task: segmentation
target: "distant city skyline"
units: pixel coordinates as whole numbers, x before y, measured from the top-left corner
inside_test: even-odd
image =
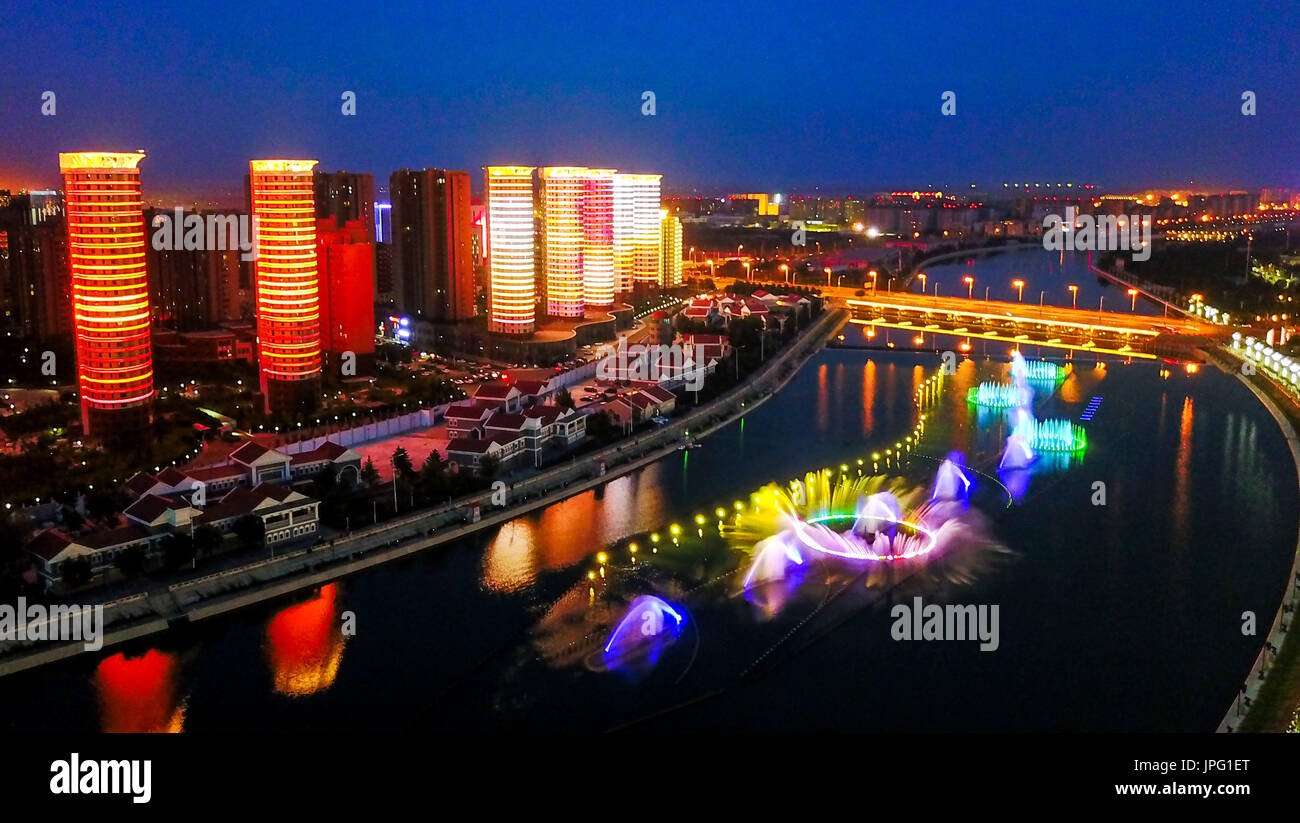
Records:
[[[603,24],[605,6],[464,8],[451,18],[434,7],[406,1],[362,14],[356,6],[325,2],[281,25],[263,4],[234,0],[212,26],[173,4],[27,4],[8,12],[0,43],[9,56],[37,53],[39,59],[11,59],[0,94],[6,123],[0,138],[0,187],[54,188],[59,151],[144,149],[144,190],[207,193],[237,189],[249,157],[312,157],[324,168],[371,172],[380,180],[401,167],[476,170],[502,164],[652,168],[664,173],[665,190],[871,190],[894,187],[994,185],[1004,180],[1089,180],[1103,187],[1255,187],[1300,185],[1298,57],[1283,35],[1300,27],[1300,8],[1280,1],[1224,6],[1179,15],[1159,6],[1059,20],[1000,15],[977,3],[954,6],[935,21],[878,3],[826,3],[808,11],[760,0],[738,15],[726,4],[629,7],[617,26]],[[941,94],[955,91],[956,115],[941,115]],[[1257,115],[1241,114],[1243,91],[1255,93]],[[55,92],[55,116],[40,113],[46,91]],[[356,116],[342,114],[346,91],[356,93]],[[642,114],[646,91],[654,93],[655,115]],[[544,32],[572,32],[562,45]]]

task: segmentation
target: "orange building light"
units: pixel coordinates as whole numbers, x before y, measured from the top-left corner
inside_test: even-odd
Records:
[[[535,328],[535,291],[533,166],[491,166],[485,168],[487,200],[487,226],[489,265],[489,331],[507,334],[530,334]]]
[[[320,320],[320,297],[313,182],[314,160],[250,160],[250,189],[252,213],[256,229],[255,296],[261,381],[268,412],[291,412],[315,405],[322,360]]]
[[[150,313],[145,256],[145,232],[142,197],[138,165],[144,153],[76,152],[58,155],[65,189],[73,312],[83,429],[87,435],[114,437],[140,431],[148,425],[153,394]]]
[[[583,214],[587,169],[578,167],[546,167],[539,170],[544,254],[544,275],[548,314],[554,317],[582,317],[584,313],[583,263],[585,243]]]

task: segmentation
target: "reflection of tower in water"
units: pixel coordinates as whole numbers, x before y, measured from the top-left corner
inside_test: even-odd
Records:
[[[325,585],[312,599],[284,608],[267,625],[265,646],[275,691],[289,696],[306,696],[326,690],[331,686],[338,672],[345,642],[337,611],[338,583]]]

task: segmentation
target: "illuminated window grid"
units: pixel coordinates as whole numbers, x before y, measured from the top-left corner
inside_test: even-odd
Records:
[[[145,262],[145,229],[138,163],[145,156],[141,153],[82,152],[60,154],[60,166],[64,180],[75,341],[77,354],[79,393],[83,409],[119,409],[148,404],[153,395],[148,286]]]
[[[682,226],[680,220],[668,214],[667,210],[661,209],[661,228],[663,285],[669,288],[681,285],[683,280],[682,241]]]
[[[282,381],[310,380],[320,373],[322,361],[320,335],[319,282],[312,169],[316,161],[255,161],[250,162],[253,215],[256,222],[257,251],[256,268],[256,301],[260,368],[267,379]]]
[[[535,329],[535,277],[533,200],[532,177],[534,167],[510,166],[486,166],[487,224],[490,281],[489,290],[489,327],[491,331],[508,334],[529,334]]]
[[[633,186],[633,247],[633,277],[636,284],[652,287],[662,285],[660,238],[661,225],[660,212],[660,185],[661,175],[638,174],[629,176]]]
[[[615,174],[613,186],[613,233],[615,268],[615,284],[617,294],[627,294],[633,290],[635,271],[635,211],[636,183],[632,174]]]
[[[544,280],[546,285],[547,313],[552,316],[572,318],[584,316],[583,283],[583,255],[585,239],[583,220],[583,206],[587,169],[576,167],[547,167],[540,169],[544,255]]]
[[[583,225],[584,236],[583,267],[583,294],[585,303],[589,306],[604,308],[611,307],[614,303],[616,287],[614,224],[614,170],[588,169],[584,180]]]

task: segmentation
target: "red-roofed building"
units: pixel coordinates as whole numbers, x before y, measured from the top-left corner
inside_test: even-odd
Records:
[[[522,393],[513,385],[499,381],[493,381],[480,384],[475,391],[473,398],[477,401],[488,401],[508,412],[514,412],[519,410],[522,400]]]
[[[252,488],[236,487],[220,500],[205,506],[192,505],[182,496],[143,495],[125,509],[126,525],[71,537],[58,529],[48,529],[35,536],[24,549],[35,561],[38,573],[48,587],[60,583],[64,574],[63,564],[70,559],[84,559],[89,562],[93,579],[106,579],[115,573],[115,562],[126,550],[141,549],[148,558],[161,554],[163,541],[171,534],[190,534],[196,526],[209,525],[224,533],[232,532],[237,521],[246,515],[262,519],[265,545],[276,544],[314,536],[318,528],[318,501],[286,486],[265,483]]]

